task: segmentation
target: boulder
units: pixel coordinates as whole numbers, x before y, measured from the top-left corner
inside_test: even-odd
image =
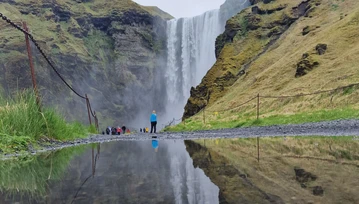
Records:
[[[318,44],[315,49],[316,49],[318,55],[322,55],[325,54],[325,53],[327,49],[327,44]]]
[[[313,189],[313,195],[318,196],[323,196],[324,192],[324,189],[320,186],[315,186]]]
[[[321,26],[316,26],[310,25],[312,26],[305,26],[302,31],[302,35],[304,36],[320,27]]]
[[[309,172],[308,172],[301,168],[295,167],[297,168],[294,168],[295,173],[296,177],[296,180],[300,183],[304,183],[312,181],[315,181],[317,178],[317,176]]]
[[[297,64],[295,77],[300,77],[305,75],[310,71],[319,66],[319,62],[314,59],[307,53],[303,54],[302,58]]]

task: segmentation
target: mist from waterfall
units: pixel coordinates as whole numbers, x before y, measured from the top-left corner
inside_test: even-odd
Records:
[[[215,44],[217,36],[224,32],[226,20],[250,4],[247,0],[228,0],[229,4],[224,8],[209,11],[201,15],[190,18],[174,19],[167,22],[167,64],[165,76],[167,96],[166,112],[164,119],[168,121],[174,118],[178,119],[182,117],[184,111],[184,107],[190,95],[191,87],[197,86],[210,68],[216,63],[215,48]],[[232,10],[228,9],[228,5],[235,8]]]

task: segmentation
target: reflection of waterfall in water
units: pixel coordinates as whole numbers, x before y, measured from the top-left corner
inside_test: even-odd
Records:
[[[209,11],[199,16],[191,18],[184,18],[171,20],[167,22],[167,47],[168,51],[166,73],[167,102],[166,109],[166,120],[182,117],[183,109],[190,95],[190,88],[199,84],[206,73],[213,65],[216,61],[215,52],[215,43],[216,39],[224,30],[226,20],[241,10],[249,5],[248,0],[227,0],[228,3],[220,9]]]
[[[186,151],[180,151],[186,148],[183,142],[179,142],[175,143],[169,142],[168,145],[168,150],[170,161],[170,173],[171,177],[170,181],[173,187],[173,191],[176,204],[189,203],[189,204],[202,203],[207,204],[218,203],[219,188],[211,182],[209,178],[204,174],[203,170],[193,167],[193,162],[189,155]]]

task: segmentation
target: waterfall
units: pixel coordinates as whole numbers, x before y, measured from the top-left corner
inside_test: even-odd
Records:
[[[190,88],[193,86],[198,85],[208,70],[212,67],[216,60],[215,55],[215,43],[216,37],[224,31],[224,26],[221,26],[220,22],[219,9],[207,12],[202,15],[191,18],[174,19],[167,22],[167,32],[168,40],[167,45],[168,53],[166,79],[167,79],[167,91],[168,99],[170,104],[183,104],[188,99]]]
[[[215,53],[215,43],[217,36],[224,32],[226,20],[250,4],[247,0],[228,0],[220,9],[209,11],[201,15],[190,18],[173,19],[167,22],[167,64],[165,76],[167,93],[167,106],[166,111],[169,119],[182,117],[183,109],[190,95],[190,88],[198,85],[207,72],[214,64],[216,60]]]

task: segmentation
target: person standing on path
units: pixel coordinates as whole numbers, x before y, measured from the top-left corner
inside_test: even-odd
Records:
[[[150,118],[151,125],[151,129],[150,133],[154,132],[153,131],[153,129],[155,134],[156,132],[157,118],[157,116],[155,110],[153,110],[153,111]]]

